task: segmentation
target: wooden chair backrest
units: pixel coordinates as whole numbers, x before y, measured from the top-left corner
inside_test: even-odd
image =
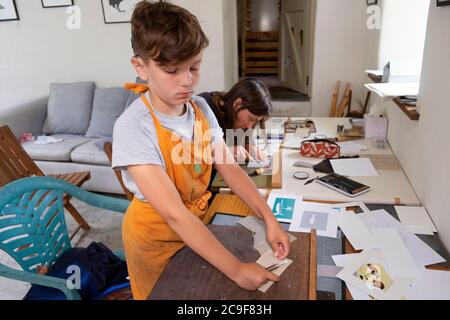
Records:
[[[132,201],[134,196],[131,192],[125,185],[123,181],[122,176],[120,170],[114,170],[114,172],[122,188],[123,189],[128,200]],[[112,143],[110,142],[106,142],[104,145],[104,150],[110,162],[111,164],[112,162]]]
[[[26,152],[9,127],[7,125],[0,127],[0,187],[18,179],[35,176],[44,176],[43,172],[37,166]]]

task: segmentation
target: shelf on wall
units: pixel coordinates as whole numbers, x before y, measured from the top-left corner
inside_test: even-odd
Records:
[[[394,98],[393,101],[406,115],[410,120],[417,121],[420,119],[420,113],[418,112],[416,107],[414,106],[407,105],[401,102],[400,102],[398,98]],[[369,72],[368,77],[375,83],[381,83],[383,77],[370,73]]]

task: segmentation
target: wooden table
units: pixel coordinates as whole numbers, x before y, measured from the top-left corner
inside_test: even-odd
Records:
[[[248,291],[240,288],[233,282],[203,259],[186,247],[174,256],[162,274],[148,299],[163,300],[170,299],[181,300],[317,300],[317,271],[316,248],[316,236],[315,232],[311,234],[299,233],[293,233],[298,239],[291,244],[291,252],[289,257],[295,261],[282,275],[279,283],[275,283],[265,294],[258,291]],[[253,249],[253,237],[251,232],[239,226],[235,227],[213,225],[209,226],[211,230],[222,243],[242,261],[253,262],[259,258],[259,254]],[[235,196],[231,195],[217,195],[209,209],[211,213],[225,213],[235,215],[247,215],[252,213],[250,209]]]
[[[318,176],[322,176],[326,175],[315,173],[313,169],[293,166],[295,162],[299,161],[301,157],[298,150],[282,148],[282,178],[283,186],[279,191],[280,193],[301,195],[306,200],[315,200],[339,202],[345,202],[362,201],[368,204],[386,204],[418,206],[422,205],[404,172],[402,167],[388,144],[386,149],[375,149],[370,139],[362,139],[355,143],[367,145],[368,150],[360,152],[360,156],[370,158],[379,175],[374,177],[356,177],[352,179],[367,185],[371,187],[371,191],[354,198],[349,197],[315,182],[305,186],[303,181],[297,180],[292,176],[295,172],[300,171],[307,172],[311,178]],[[307,118],[314,121],[317,130],[317,134],[326,135],[330,137],[337,137],[337,125],[344,125],[346,129],[351,127],[350,119],[346,118]],[[219,192],[228,194],[231,190],[223,188]],[[263,189],[259,189],[262,194],[266,194],[271,190]],[[277,127],[271,126],[266,129],[277,129]],[[294,120],[306,118],[290,118]],[[313,133],[310,138],[315,138]]]

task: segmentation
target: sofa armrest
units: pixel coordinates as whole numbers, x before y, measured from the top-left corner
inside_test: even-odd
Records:
[[[47,113],[47,109],[48,97],[47,97],[21,105],[3,109],[0,108],[0,125],[8,125],[18,138],[22,133],[27,132],[35,134],[42,133]]]

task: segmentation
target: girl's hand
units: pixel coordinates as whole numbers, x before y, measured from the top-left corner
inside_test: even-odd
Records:
[[[266,156],[262,150],[258,147],[250,144],[249,147],[249,153],[252,157],[252,158],[256,159],[256,161],[264,162],[268,160]]]
[[[279,277],[273,273],[270,272],[258,264],[254,263],[241,263],[236,272],[234,277],[231,279],[240,287],[247,290],[254,291],[262,285],[269,281],[279,282]]]
[[[283,229],[276,219],[274,219],[267,223],[266,224],[266,236],[267,240],[271,247],[274,252],[274,256],[279,260],[281,260],[287,257],[290,251],[290,247],[289,236],[287,232]]]
[[[234,156],[234,157],[238,163],[244,163],[247,159],[251,161],[255,161],[254,157],[242,146],[236,146],[234,147],[230,147],[230,149],[232,152]]]

